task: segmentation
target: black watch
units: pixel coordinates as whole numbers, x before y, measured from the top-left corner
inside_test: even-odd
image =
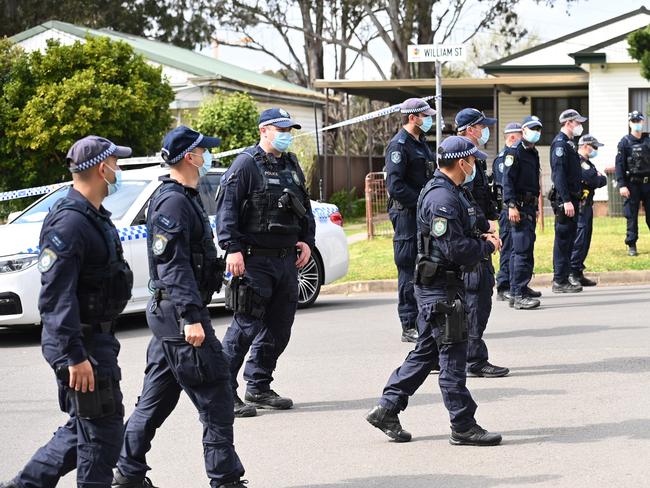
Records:
[[[516,203],[514,201],[510,201],[509,203],[508,201],[508,208],[514,208],[512,209],[516,208]]]

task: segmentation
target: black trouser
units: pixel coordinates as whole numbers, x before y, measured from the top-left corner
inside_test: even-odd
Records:
[[[627,231],[625,241],[626,246],[635,245],[638,239],[638,213],[642,202],[645,210],[645,218],[647,226],[650,230],[650,182],[646,183],[640,183],[630,182],[628,186],[630,193],[629,198],[625,199],[623,206],[624,215],[627,220]]]

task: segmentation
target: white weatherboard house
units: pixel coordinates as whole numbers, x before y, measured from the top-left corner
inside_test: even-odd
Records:
[[[566,108],[573,107],[590,118],[584,127],[606,145],[599,150],[599,156],[593,161],[601,170],[613,166],[618,142],[627,132],[627,114],[633,110],[639,110],[647,115],[650,110],[650,82],[640,76],[640,64],[629,56],[627,38],[630,33],[650,25],[650,10],[642,8],[482,66],[486,73],[495,77],[494,82],[514,76],[526,75],[539,81],[538,86],[521,89],[513,87],[509,92],[501,91],[498,96],[498,113],[500,132],[507,122],[520,120],[531,113],[539,116],[544,122],[544,135],[539,147],[546,180],[545,187],[550,184],[550,170],[548,145],[558,130],[557,115]],[[581,77],[583,82],[564,87],[555,87],[551,90],[544,86],[546,77],[564,77],[568,80]],[[596,193],[596,200],[607,200],[607,193],[605,187]],[[648,119],[644,130],[648,131]]]
[[[254,97],[260,110],[276,106],[284,107],[300,123],[305,131],[313,131],[317,122],[321,128],[323,117],[324,95],[319,92],[238,66],[233,65],[191,50],[129,34],[122,33],[107,29],[92,29],[58,21],[48,21],[9,38],[29,52],[37,50],[46,50],[48,39],[55,39],[66,45],[79,41],[84,42],[87,36],[93,37],[106,36],[115,41],[122,41],[128,43],[152,65],[162,66],[162,71],[169,81],[175,93],[175,98],[170,107],[178,123],[182,123],[184,113],[198,109],[203,100],[211,95],[215,90],[247,92]]]

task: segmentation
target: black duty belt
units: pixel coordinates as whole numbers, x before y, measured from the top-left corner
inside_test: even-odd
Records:
[[[170,297],[169,293],[165,290],[156,288],[154,291],[154,296],[155,300],[159,301],[162,300],[166,300],[170,299]]]
[[[261,248],[249,246],[244,249],[244,255],[249,256],[280,257],[295,256],[297,251],[295,247],[277,248]]]
[[[650,176],[630,176],[629,178],[630,182],[635,183],[639,183],[646,184],[650,182]]]
[[[536,204],[538,201],[538,195],[528,194],[526,195],[517,195],[516,200],[516,201],[521,203],[522,204],[527,206]]]
[[[88,324],[82,323],[81,326],[82,332],[85,334],[89,332],[96,333],[113,334],[115,330],[115,321],[106,321],[104,322],[96,323],[92,324]]]

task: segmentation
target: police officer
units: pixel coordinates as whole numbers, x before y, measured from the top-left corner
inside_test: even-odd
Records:
[[[618,150],[615,162],[615,175],[620,194],[624,199],[624,214],[627,220],[627,231],[625,241],[630,256],[637,256],[636,243],[638,239],[638,214],[641,201],[644,205],[646,223],[650,230],[650,178],[650,134],[643,132],[644,116],[640,111],[633,111],[628,115],[630,133],[622,138],[618,145]]]
[[[552,179],[555,195],[552,202],[555,214],[555,235],[553,253],[553,262],[554,272],[552,288],[553,293],[573,293],[582,291],[582,287],[571,283],[568,278],[570,273],[570,260],[577,230],[578,209],[581,193],[581,173],[580,158],[573,139],[582,135],[583,129],[582,123],[588,120],[573,109],[567,109],[560,114],[559,119],[561,130],[552,142],[550,152]]]
[[[503,179],[504,193],[504,201],[508,209],[509,224],[511,228],[512,254],[510,261],[510,299],[515,309],[531,309],[539,307],[540,301],[526,292],[534,270],[534,250],[537,207],[540,190],[540,164],[538,150],[534,147],[541,137],[542,123],[536,115],[525,117],[522,123],[522,140],[506,150]]]
[[[72,470],[77,469],[77,487],[109,487],[121,444],[124,412],[119,382],[121,376],[117,358],[120,346],[113,333],[114,321],[126,305],[131,295],[133,276],[124,258],[120,239],[108,212],[102,204],[106,196],[117,192],[121,185],[121,175],[117,162],[118,158],[130,156],[131,148],[116,145],[103,137],[89,136],[74,143],[66,158],[74,183],[65,197],[56,202],[44,220],[40,236],[40,254],[38,262],[42,285],[38,304],[42,322],[42,349],[45,358],[56,373],[60,408],[70,416],[67,423],[58,429],[48,443],[39,449],[14,480],[0,485],[5,488],[36,488],[56,486],[60,478]]]
[[[499,259],[500,263],[500,269],[496,276],[497,300],[502,301],[510,299],[510,289],[509,266],[512,245],[510,235],[510,227],[508,217],[508,208],[503,205],[503,174],[505,153],[507,148],[511,147],[522,138],[522,133],[521,125],[515,122],[511,122],[506,125],[504,130],[505,142],[505,146],[493,161],[492,172],[493,184],[497,192],[497,206],[501,209],[499,215],[499,237],[502,243]]]
[[[508,368],[493,365],[489,363],[487,346],[482,338],[492,309],[492,296],[495,283],[494,268],[490,257],[485,255],[474,270],[464,274],[466,290],[466,301],[469,313],[469,338],[467,366],[470,375],[489,378],[506,376],[509,372]],[[490,189],[486,171],[486,161],[482,158],[478,158],[472,174],[468,175],[467,184],[477,205],[477,226],[481,232],[493,234],[496,230],[496,221],[499,216],[496,199]],[[496,125],[496,119],[486,117],[484,113],[474,108],[465,108],[456,114],[455,120],[458,134],[467,137],[478,147],[487,143],[490,135],[490,127]]]
[[[463,185],[473,173],[478,160],[487,158],[468,138],[453,136],[442,141],[438,163],[439,168],[420,194],[417,206],[418,243],[417,270],[415,274],[415,292],[419,309],[418,320],[419,337],[414,350],[410,352],[402,365],[393,372],[377,405],[366,416],[367,421],[397,442],[409,442],[412,435],[403,429],[397,414],[406,408],[409,399],[423,383],[434,366],[440,364],[439,384],[443,400],[451,419],[450,443],[457,445],[495,445],[501,443],[501,435],[487,432],[478,425],[474,417],[477,406],[466,387],[467,333],[467,315],[465,311],[465,288],[462,278],[463,271],[478,265],[479,261],[497,251],[501,244],[495,234],[481,234],[477,227],[477,212],[470,193]]]
[[[417,342],[417,307],[413,290],[413,272],[416,255],[416,206],[419,193],[433,173],[434,156],[426,141],[425,134],[432,128],[435,112],[426,101],[418,98],[409,98],[401,104],[402,129],[392,138],[386,149],[385,163],[387,175],[386,182],[389,195],[388,211],[394,230],[393,244],[394,250],[394,259],[398,272],[398,313],[402,327],[402,342]]]
[[[205,136],[185,126],[180,126],[167,133],[163,141],[162,157],[170,168],[170,175],[161,177],[161,184],[152,196],[147,213],[147,235],[150,284],[153,290],[146,312],[147,322],[153,334],[148,347],[143,389],[135,408],[126,425],[124,443],[113,481],[113,487],[130,488],[150,488],[154,486],[145,475],[150,468],[145,459],[157,430],[175,408],[183,390],[198,410],[203,429],[203,447],[206,471],[212,487],[244,487],[245,483],[239,479],[245,473],[233,445],[233,399],[229,381],[228,361],[214,332],[207,306],[221,283],[223,268],[219,266],[211,229],[197,189],[199,179],[207,173],[213,161],[209,149],[219,145],[219,139]]]
[[[259,119],[260,142],[241,153],[223,176],[217,200],[217,234],[220,246],[227,251],[226,268],[234,277],[226,291],[226,304],[234,313],[233,320],[224,337],[224,349],[230,358],[231,389],[235,398],[235,415],[241,417],[256,416],[256,408],[288,409],[293,406],[292,400],[278,395],[270,386],[278,359],[288,344],[298,300],[298,283],[297,270],[309,262],[315,242],[315,224],[305,183],[305,179],[295,154],[287,152],[292,142],[291,130],[301,128],[284,109],[272,108],[262,112]],[[247,388],[245,396],[246,404],[237,396],[237,375],[250,348],[250,356],[244,371]]]
[[[589,134],[585,134],[579,139],[578,150],[581,160],[581,173],[582,193],[579,205],[579,212],[576,237],[571,258],[571,272],[569,278],[571,284],[585,286],[596,286],[596,282],[584,276],[585,260],[589,250],[592,235],[593,223],[593,202],[595,190],[607,185],[607,179],[605,175],[599,172],[590,160],[598,155],[598,148],[604,146],[595,137]]]

